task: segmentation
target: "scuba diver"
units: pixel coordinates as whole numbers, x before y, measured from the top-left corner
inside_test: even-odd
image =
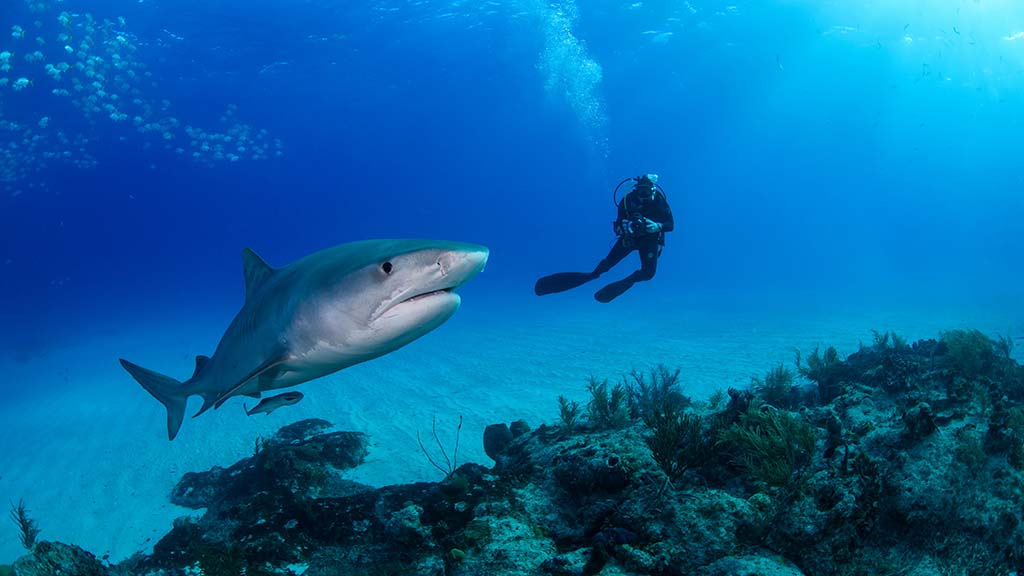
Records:
[[[665,242],[665,234],[674,230],[674,221],[664,190],[657,184],[658,174],[645,174],[634,178],[627,178],[620,182],[613,193],[613,201],[617,203],[618,215],[612,226],[617,238],[608,254],[596,267],[593,272],[566,272],[553,274],[539,279],[535,285],[535,293],[539,296],[566,291],[594,280],[609,270],[634,250],[639,252],[642,267],[623,279],[611,283],[596,292],[595,299],[605,304],[622,294],[637,282],[650,280],[656,274],[657,262]],[[628,181],[634,181],[633,188],[620,201],[616,201],[619,189]]]

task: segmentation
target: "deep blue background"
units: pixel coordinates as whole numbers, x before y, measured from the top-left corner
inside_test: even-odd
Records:
[[[283,158],[206,167],[145,144],[154,138],[102,119],[90,126],[51,99],[2,91],[4,116],[33,122],[43,114],[89,135],[100,166],[90,171],[54,163],[36,177],[48,187],[0,200],[0,346],[24,353],[151,316],[237,306],[241,296],[240,249],[250,245],[273,264],[283,264],[319,248],[366,237],[433,237],[480,242],[492,248],[491,264],[475,291],[529,290],[535,276],[563,269],[589,269],[608,250],[612,188],[622,177],[659,171],[678,219],[656,281],[643,289],[666,300],[683,295],[742,302],[805,299],[825,304],[1003,305],[1020,312],[1023,203],[1019,154],[1023,42],[1004,38],[1020,29],[1022,8],[973,2],[953,3],[924,14],[866,6],[860,14],[818,3],[762,2],[747,5],[696,1],[658,2],[598,8],[581,5],[569,31],[545,1],[449,8],[442,4],[282,2],[65,2],[60,9],[89,10],[100,17],[124,16],[157,85],[145,97],[172,101],[172,114],[187,124],[212,127],[229,104],[237,105],[240,119],[284,141]],[[545,90],[552,49],[576,41],[604,74],[592,91]],[[40,17],[49,27],[57,14],[27,15],[19,4],[15,14],[0,16],[0,50],[13,46],[5,30]],[[606,121],[584,125],[572,104],[573,99],[600,104]],[[584,60],[553,63],[571,82]],[[666,43],[654,40],[663,31],[673,31]]]

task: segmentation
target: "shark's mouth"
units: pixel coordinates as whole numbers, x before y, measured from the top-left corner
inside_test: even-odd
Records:
[[[407,298],[399,303],[402,304],[424,299],[439,295],[452,293],[454,291],[454,287],[448,287],[418,294],[411,297]]]
[[[406,305],[412,303],[425,301],[436,298],[458,298],[455,294],[455,286],[441,288],[418,293],[401,300],[396,300],[377,312],[373,317],[389,317],[397,313],[397,311]]]

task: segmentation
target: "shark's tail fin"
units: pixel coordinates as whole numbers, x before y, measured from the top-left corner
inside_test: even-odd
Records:
[[[188,395],[184,392],[182,383],[172,378],[141,367],[121,358],[120,363],[133,377],[140,385],[164,405],[167,410],[167,423],[169,440],[174,440],[182,424]]]

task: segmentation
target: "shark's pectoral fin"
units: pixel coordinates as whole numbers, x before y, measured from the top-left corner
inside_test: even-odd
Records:
[[[261,397],[261,393],[257,391],[258,392],[244,393],[242,394],[246,396],[255,399],[260,399]],[[262,376],[261,374],[261,378],[262,380]]]
[[[203,406],[191,417],[195,418],[197,417],[209,409],[213,407],[214,404],[218,397],[217,395],[204,393],[199,395],[203,398]]]
[[[261,389],[270,388],[274,380],[278,378],[284,371],[281,364],[277,364],[261,373],[258,378],[260,387]],[[259,397],[259,393],[257,393],[257,397]]]
[[[287,355],[281,355],[270,359],[264,362],[251,372],[234,386],[220,394],[213,402],[213,409],[219,408],[228,398],[234,395],[253,378],[257,377],[283,363],[288,359]],[[209,407],[205,406],[200,413]]]

